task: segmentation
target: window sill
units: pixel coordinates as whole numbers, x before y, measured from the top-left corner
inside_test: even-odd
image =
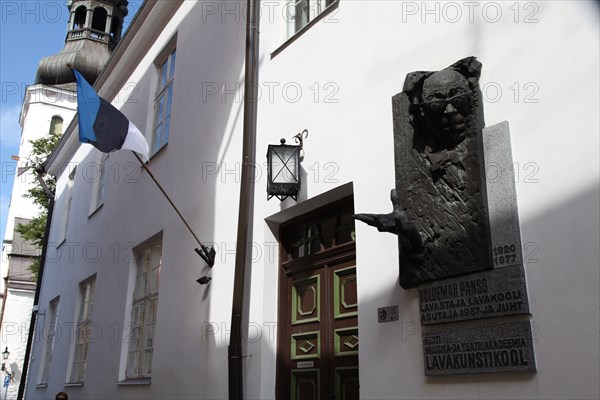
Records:
[[[295,33],[289,38],[285,41],[271,53],[271,60],[280,53],[292,43],[295,41],[313,26],[326,16],[330,14],[333,10],[338,8],[340,0],[336,0],[331,4],[324,9],[321,13]]]
[[[44,384],[36,384],[35,387],[36,389],[47,388],[48,384],[47,386],[47,383],[42,383]]]
[[[144,385],[150,385],[151,383],[151,378],[149,377],[147,378],[127,379],[128,380],[120,381],[118,382],[118,386],[123,386]]]
[[[92,211],[88,216],[88,218],[90,218],[95,215],[95,214],[99,212],[99,210],[103,207],[103,203],[101,204]]]
[[[153,159],[164,151],[164,149],[168,146],[168,142],[164,144],[158,149],[158,150],[150,155],[148,161],[146,161],[146,164],[151,162],[152,160]]]
[[[64,387],[80,387],[84,386],[84,382],[74,382],[72,383],[66,383],[65,382]]]

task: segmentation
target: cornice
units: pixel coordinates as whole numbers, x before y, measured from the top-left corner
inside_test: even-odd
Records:
[[[19,123],[22,128],[28,111],[29,105],[39,103],[49,104],[55,107],[66,109],[72,109],[60,104],[59,100],[66,100],[72,103],[76,101],[76,91],[58,87],[51,85],[37,84],[27,86],[23,101],[19,118]],[[51,92],[57,96],[54,102],[48,101],[44,101],[44,99],[48,100],[44,92]]]

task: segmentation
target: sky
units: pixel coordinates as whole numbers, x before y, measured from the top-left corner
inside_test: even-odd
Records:
[[[16,161],[11,160],[11,155],[17,155],[21,131],[18,121],[22,103],[27,85],[33,85],[38,64],[43,57],[57,53],[63,48],[67,28],[69,13],[66,7],[66,0],[28,0],[22,1],[0,0],[0,163],[1,167],[0,186],[0,235],[5,236],[6,221],[14,175],[13,171]],[[129,13],[124,22],[124,30],[128,27],[142,3],[142,0],[129,0]]]

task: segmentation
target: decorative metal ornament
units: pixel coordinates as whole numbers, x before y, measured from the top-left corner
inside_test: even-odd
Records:
[[[305,129],[301,132],[296,134],[293,138],[299,145],[302,150],[303,148],[303,142],[305,138],[308,138],[308,131],[309,130]]]
[[[288,196],[296,200],[301,187],[300,172],[300,152],[303,146],[287,145],[282,137],[280,145],[269,145],[267,155],[268,176],[267,187],[267,201],[276,196],[281,201],[285,200]]]
[[[195,281],[201,285],[205,285],[209,283],[212,279],[212,278],[207,276],[203,276]]]
[[[208,266],[212,268],[214,266],[216,251],[212,245],[209,249],[206,245],[200,244],[201,248],[196,248],[194,249],[197,254],[206,262]]]

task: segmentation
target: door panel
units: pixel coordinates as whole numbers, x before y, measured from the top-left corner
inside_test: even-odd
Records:
[[[320,321],[321,307],[320,302],[321,295],[320,273],[307,278],[294,280],[292,278],[292,324],[294,325],[310,323],[314,322],[319,323]]]
[[[297,369],[291,371],[291,384],[292,390],[290,396],[291,400],[316,400],[321,398],[320,393],[321,389],[320,384],[320,369]]]
[[[335,368],[335,391],[336,399],[353,400],[359,400],[359,391],[358,368],[346,367],[348,368]]]
[[[338,319],[348,317],[357,316],[358,305],[357,302],[356,277],[356,267],[354,265],[344,268],[339,268],[333,271],[334,311],[334,318]]]

